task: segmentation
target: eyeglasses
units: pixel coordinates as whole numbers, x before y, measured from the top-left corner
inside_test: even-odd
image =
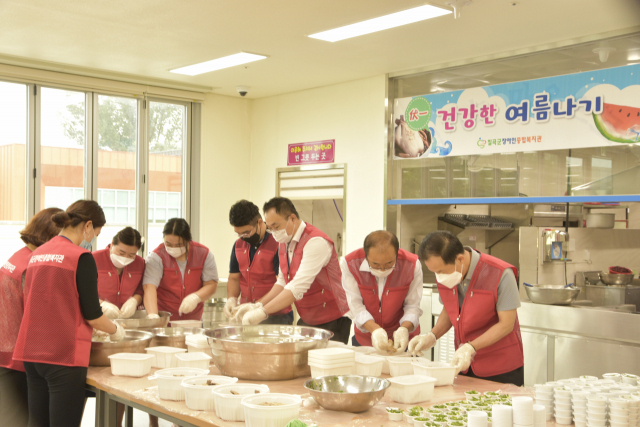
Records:
[[[393,265],[388,265],[382,266],[378,264],[374,263],[372,263],[367,260],[368,264],[369,262],[369,267],[378,270],[385,271],[390,269],[394,269],[396,265],[396,264],[395,260]]]
[[[244,238],[249,237],[258,232],[257,225],[258,224],[254,225],[254,229],[243,233],[236,233],[239,238]]]
[[[267,231],[271,232],[278,231],[284,227],[285,227],[288,225],[289,221],[291,218],[289,218],[284,224],[280,224],[276,226],[271,227],[267,225],[266,227]]]

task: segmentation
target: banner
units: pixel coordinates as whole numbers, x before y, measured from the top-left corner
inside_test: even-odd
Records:
[[[310,142],[291,144],[288,145],[287,165],[291,166],[312,164],[331,163],[335,162],[335,140],[326,140],[322,141]]]
[[[433,94],[395,100],[394,159],[471,155],[610,146],[640,142],[640,64],[568,75]]]

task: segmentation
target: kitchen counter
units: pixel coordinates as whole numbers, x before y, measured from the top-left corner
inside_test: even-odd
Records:
[[[210,427],[238,427],[241,423],[223,421],[212,412],[194,411],[187,408],[184,401],[178,402],[160,400],[158,396],[157,380],[148,380],[147,376],[139,378],[112,376],[110,367],[102,368],[90,367],[87,376],[87,385],[98,390],[97,417],[103,418],[95,425],[100,426],[111,426],[116,424],[107,421],[115,418],[115,406],[114,401],[118,401],[185,426],[185,423],[195,426]],[[405,405],[393,402],[389,396],[386,396],[371,409],[363,413],[357,414],[324,410],[320,407],[308,408],[302,407],[298,418],[310,425],[315,424],[321,427],[330,426],[334,427],[361,426],[409,426],[404,422],[392,422],[388,420],[385,408],[389,406],[408,408],[416,405]],[[420,406],[431,405],[452,400],[461,400],[465,398],[464,392],[474,389],[481,392],[501,390],[512,395],[533,395],[533,391],[523,388],[459,376],[453,386],[436,387],[431,401],[421,403]],[[304,399],[310,396],[302,384],[309,378],[299,378],[294,380],[271,382],[260,382],[268,385],[271,392],[280,393],[299,394]],[[211,374],[216,376],[220,372],[212,365]],[[240,380],[239,383],[252,383],[254,382]],[[547,426],[555,426],[555,422],[549,422]],[[151,375],[157,370],[153,369]]]

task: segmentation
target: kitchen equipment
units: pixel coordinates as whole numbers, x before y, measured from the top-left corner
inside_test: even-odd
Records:
[[[251,384],[243,383],[244,384],[221,385],[213,388],[212,393],[214,400],[216,416],[226,421],[244,421],[244,409],[241,404],[242,399],[250,395],[261,394],[265,394],[270,392],[268,385]],[[231,390],[240,394],[230,394]]]
[[[214,329],[218,328],[221,324],[227,321],[226,317],[224,314],[225,299],[219,299],[211,300],[211,299],[204,303],[204,309],[202,317],[203,324],[203,328],[208,329]]]
[[[159,346],[157,347],[150,347],[146,348],[146,352],[154,356],[154,358],[152,361],[152,367],[157,368],[166,368],[177,367],[177,360],[174,356],[177,354],[186,352],[186,350],[181,348],[172,347],[166,346]]]
[[[236,326],[204,331],[211,346],[215,364],[223,374],[249,380],[286,380],[310,375],[310,369],[308,365],[308,351],[319,348],[327,348],[327,343],[334,333],[319,328],[284,325],[258,325],[254,326]]]
[[[215,404],[213,390],[217,387],[228,385],[233,385],[239,380],[235,378],[213,375],[206,375],[193,378],[185,379],[180,383],[185,392],[185,403],[189,409],[202,411],[213,412],[215,409]]]
[[[148,332],[132,330],[126,330],[124,340],[117,342],[101,342],[97,341],[91,343],[91,349],[89,366],[110,366],[110,361],[108,356],[120,353],[145,353],[145,349],[149,346],[154,334]]]
[[[585,216],[586,224],[586,228],[604,228],[602,229],[614,228],[615,222],[615,214],[611,213],[586,213]]]
[[[290,421],[298,418],[302,401],[300,396],[296,395],[272,393],[244,397],[241,402],[244,409],[245,419],[245,423],[247,427],[285,427]],[[265,406],[264,404],[275,403],[281,405],[275,406]]]
[[[325,409],[330,410],[357,413],[366,411],[372,407],[384,396],[386,389],[390,387],[390,380],[367,376],[350,375],[348,376],[326,376],[312,379],[305,382],[304,386],[319,405]]]
[[[527,295],[531,301],[538,304],[561,305],[570,305],[577,297],[581,289],[573,287],[565,288],[561,285],[556,286],[550,285],[527,285],[525,288]]]
[[[114,322],[119,323],[124,329],[159,328],[166,327],[170,319],[171,313],[165,311],[161,311],[157,314],[161,317],[157,319],[147,319],[147,314],[146,310],[137,310],[131,318],[123,319],[115,319]]]
[[[141,377],[148,374],[151,370],[153,355],[136,353],[119,353],[108,356],[111,362],[111,371],[113,376],[120,376]]]
[[[631,284],[633,280],[633,274],[614,274],[603,272],[601,272],[599,276],[601,281],[606,285],[613,286],[625,286]]]
[[[428,401],[432,398],[434,387],[436,380],[435,378],[418,375],[408,375],[391,378],[388,381],[392,384],[389,388],[389,394],[392,400],[399,403],[406,404],[411,404]]]
[[[567,218],[567,204],[535,204],[533,207],[533,212],[532,225],[539,227],[565,227]],[[568,205],[569,213],[569,227],[578,227],[580,222],[582,219],[582,206],[578,205]]]
[[[210,371],[201,369],[189,368],[169,368],[156,371],[156,372],[153,376],[149,377],[149,380],[158,379],[158,390],[160,399],[164,400],[181,401],[185,400],[185,391],[181,384],[183,380],[206,375]]]
[[[157,346],[165,346],[188,349],[186,343],[186,336],[196,334],[203,334],[204,329],[198,328],[164,328],[142,329],[155,334],[151,342],[150,346],[154,347]]]

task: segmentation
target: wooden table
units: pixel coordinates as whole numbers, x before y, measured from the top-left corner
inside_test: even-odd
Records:
[[[112,376],[110,367],[102,368],[90,367],[87,376],[87,387],[96,393],[96,427],[116,427],[116,402],[125,404],[128,408],[125,425],[131,426],[132,407],[185,427],[197,426],[202,427],[239,427],[245,423],[224,421],[217,417],[214,412],[195,411],[188,409],[184,401],[177,402],[158,399],[157,380],[150,380],[146,377],[138,378]],[[393,402],[388,394],[369,411],[357,414],[342,412],[328,411],[318,406],[310,408],[302,407],[298,418],[310,425],[315,424],[321,427],[369,426],[373,427],[388,426],[408,427],[406,422],[393,422],[388,420],[385,408],[389,406],[399,407],[405,409],[416,405],[404,405]],[[452,386],[436,387],[432,400],[418,404],[426,406],[449,401],[465,399],[464,391],[475,390],[481,392],[501,390],[512,395],[522,395],[533,396],[533,390],[476,379],[458,376]],[[278,393],[298,394],[304,399],[310,396],[302,384],[309,378],[299,378],[294,380],[265,382],[240,380],[239,383],[263,383],[269,386],[271,392]],[[211,366],[209,374],[220,375],[215,366]],[[157,370],[153,368],[150,376]]]

